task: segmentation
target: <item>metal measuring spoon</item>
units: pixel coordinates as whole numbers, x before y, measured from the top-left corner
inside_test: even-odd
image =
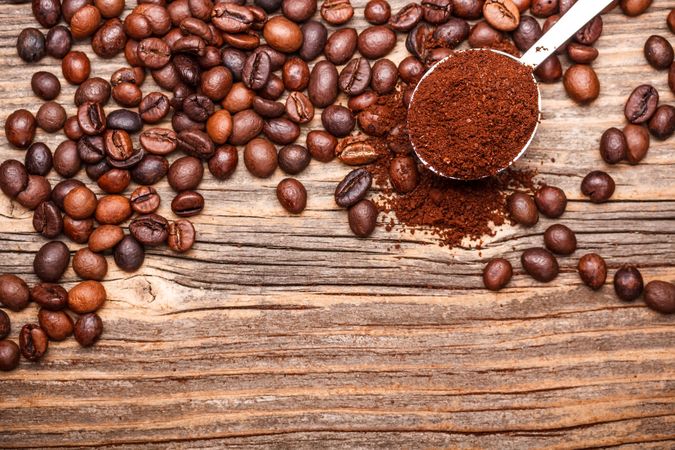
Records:
[[[589,22],[610,4],[614,0],[579,0],[560,18],[556,24],[533,45],[521,58],[517,58],[512,55],[492,49],[479,49],[461,50],[461,52],[476,52],[489,51],[512,59],[534,71],[540,65],[581,28]],[[523,148],[508,164],[494,173],[478,178],[463,178],[449,175],[426,161],[418,152],[415,141],[411,138],[411,143],[418,160],[427,168],[435,174],[449,179],[467,181],[489,177],[505,170],[521,157],[526,151],[535,137],[539,124],[538,120],[529,139]],[[411,97],[410,110],[415,101],[415,94],[428,76],[440,65],[453,58],[452,54],[433,65],[419,81]],[[541,94],[538,83],[533,74],[532,81],[537,86],[537,97],[540,120],[541,116]]]

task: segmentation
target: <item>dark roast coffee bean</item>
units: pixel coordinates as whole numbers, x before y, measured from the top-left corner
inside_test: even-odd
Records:
[[[37,126],[48,133],[53,133],[63,128],[64,125],[67,118],[66,110],[56,102],[51,101],[43,104],[39,109],[36,115],[36,120]]]
[[[305,209],[307,200],[307,193],[305,187],[298,180],[291,178],[286,178],[279,183],[276,190],[278,202],[288,211],[293,214],[299,214]]]
[[[534,194],[534,200],[539,211],[547,217],[552,218],[558,218],[564,213],[567,203],[567,197],[562,189],[551,186],[543,186]]]
[[[354,10],[349,0],[324,0],[320,10],[322,18],[328,23],[332,25],[342,25],[349,21],[353,16]]]
[[[143,185],[153,185],[160,181],[167,173],[169,169],[169,162],[163,156],[150,154],[144,156],[142,160],[129,172],[134,182]]]
[[[169,223],[167,244],[170,249],[176,252],[183,253],[191,249],[196,239],[196,232],[191,222],[185,219],[180,219]]]
[[[126,272],[133,272],[140,268],[144,260],[145,254],[143,246],[132,236],[125,236],[116,246],[113,254],[116,265],[122,270]]]
[[[406,48],[414,57],[420,60],[426,61],[428,57],[429,53],[428,43],[432,40],[433,28],[431,25],[424,23],[420,23],[409,33],[406,39]]]
[[[600,154],[604,161],[610,164],[615,164],[626,158],[627,148],[627,141],[622,131],[613,127],[605,131],[602,136],[600,142]]]
[[[8,336],[11,330],[11,324],[9,316],[2,310],[0,310],[0,342]],[[0,348],[0,360],[2,357],[2,351]],[[2,365],[0,361],[0,369]]]
[[[143,84],[145,77],[145,72],[143,68],[139,67],[124,67],[117,70],[112,74],[110,79],[110,83],[113,87],[125,82],[135,84],[139,86]]]
[[[517,192],[511,195],[510,195],[507,201],[507,206],[511,219],[518,223],[528,227],[534,226],[539,221],[539,216],[535,202],[530,195],[521,192]]]
[[[68,179],[57,183],[51,193],[50,199],[61,209],[64,209],[63,202],[64,199],[67,194],[76,187],[84,185],[81,181],[74,179]],[[1,165],[0,168],[1,171]]]
[[[0,304],[15,312],[23,310],[28,304],[30,300],[30,292],[28,286],[22,279],[14,275],[8,274],[0,275]]]
[[[216,4],[211,13],[211,20],[214,25],[221,30],[227,33],[241,33],[247,31],[254,22],[255,18],[251,10],[243,6],[230,2],[223,2]]]
[[[395,89],[398,78],[398,70],[396,65],[391,61],[387,59],[383,59],[378,61],[373,65],[371,82],[370,86],[377,94],[382,95],[390,93]]]
[[[284,16],[295,22],[303,22],[313,16],[317,9],[317,0],[283,0],[282,5],[282,11]]]
[[[351,59],[357,49],[358,37],[356,30],[353,28],[342,28],[333,32],[328,38],[323,51],[328,61],[336,65],[340,65],[344,64]]]
[[[249,172],[253,175],[260,178],[266,178],[272,175],[276,169],[278,164],[276,149],[270,141],[260,138],[256,138],[247,143],[244,152],[244,163]]]
[[[521,263],[524,270],[537,281],[543,282],[547,282],[551,281],[557,277],[559,270],[558,262],[554,256],[548,251],[542,248],[531,248],[526,250],[525,250],[521,256]]]
[[[359,168],[352,171],[340,182],[336,188],[334,196],[337,205],[344,208],[348,208],[362,200],[366,195],[372,184],[372,176],[369,171],[363,168]]]
[[[38,205],[44,201],[48,200],[51,193],[51,186],[48,180],[44,177],[37,175],[29,175],[28,180],[28,184],[25,190],[19,193],[16,197],[17,202],[27,209],[33,210],[38,207]]]
[[[35,118],[32,113],[24,109],[20,109],[11,113],[7,118],[5,122],[5,134],[9,143],[18,148],[24,149],[28,147],[34,139],[37,125]]]
[[[592,45],[598,40],[602,33],[603,28],[603,24],[602,17],[599,15],[595,17],[575,34],[574,39],[579,43],[585,45]]]
[[[331,162],[336,156],[335,150],[338,143],[336,138],[327,132],[322,130],[312,130],[307,134],[306,143],[308,149],[313,158],[322,162]]]
[[[107,81],[99,77],[92,77],[83,82],[77,89],[74,97],[76,106],[79,106],[87,102],[98,103],[102,105],[106,104],[108,102],[111,95],[111,86]]]
[[[12,341],[8,340],[0,340],[0,370],[5,371],[10,371],[15,369],[19,365],[20,359],[20,350],[16,343]]]
[[[25,166],[26,170],[29,174],[36,175],[46,176],[52,168],[53,162],[53,157],[50,149],[44,143],[38,142],[32,144],[28,149],[25,156]]]
[[[72,320],[68,314],[62,311],[50,311],[45,309],[41,309],[38,314],[39,325],[51,340],[56,341],[62,341],[72,334],[73,330],[73,324]]]
[[[134,152],[133,143],[130,136],[126,131],[118,129],[111,130],[107,130],[104,139],[104,145],[106,154],[111,160],[122,161],[126,160],[132,156]]]
[[[151,215],[142,216],[133,220],[129,226],[129,229],[132,236],[143,245],[154,246],[160,245],[166,241],[168,237],[168,221],[163,217],[156,214],[149,214]]]
[[[35,273],[42,281],[51,282],[57,282],[61,277],[69,265],[70,257],[69,250],[63,242],[57,241],[50,241],[42,246],[36,254],[34,258],[33,267]]]
[[[153,124],[159,122],[167,116],[170,110],[169,100],[167,96],[159,92],[152,92],[144,97],[139,104],[139,108],[140,118],[146,123]]]
[[[408,32],[414,28],[419,23],[422,18],[424,13],[422,7],[415,3],[409,3],[401,9],[389,19],[389,26],[394,30],[400,32]]]
[[[68,139],[76,141],[82,138],[84,135],[80,127],[76,116],[70,116],[66,121],[64,125],[64,129],[63,130],[65,135]]]
[[[56,172],[60,175],[67,178],[75,176],[81,167],[81,161],[78,150],[77,144],[72,141],[68,140],[61,143],[56,149],[53,156],[53,166]]]
[[[664,314],[671,314],[675,313],[675,285],[672,283],[664,281],[655,280],[650,282],[645,286],[644,293],[644,301],[649,308]]]
[[[391,8],[389,4],[386,0],[370,0],[366,5],[364,9],[364,18],[370,23],[376,25],[381,25],[387,23],[387,22],[391,16]]]
[[[311,160],[311,155],[307,148],[303,146],[295,144],[284,146],[278,153],[278,165],[286,173],[293,175],[300,173],[308,166]]]
[[[272,119],[265,122],[263,128],[263,132],[268,139],[276,144],[283,145],[287,145],[296,141],[300,134],[300,129],[297,124],[285,118],[275,118],[277,119]]]
[[[504,288],[511,280],[513,273],[512,265],[508,260],[501,258],[495,258],[490,260],[483,270],[483,281],[486,288],[493,291],[498,291]]]
[[[81,84],[89,77],[91,69],[91,64],[89,59],[86,54],[80,51],[70,51],[63,57],[61,65],[63,75],[66,80],[67,81],[72,84]]]
[[[139,138],[141,146],[146,152],[158,155],[165,155],[169,154],[175,150],[177,146],[177,135],[173,130],[162,128],[151,128],[142,132]]]
[[[659,97],[658,91],[653,87],[649,85],[641,85],[634,90],[629,97],[625,105],[624,113],[629,122],[636,124],[644,123],[650,120],[657,108]]]
[[[556,254],[565,255],[570,255],[576,250],[577,242],[574,232],[564,225],[556,224],[547,228],[544,234],[544,241],[547,249]]]
[[[534,72],[537,78],[541,81],[545,83],[553,83],[558,81],[563,75],[562,66],[559,59],[556,55],[552,55],[544,61]]]
[[[99,103],[86,102],[78,108],[77,116],[80,127],[85,134],[90,135],[96,135],[102,133],[106,127],[106,119],[104,111],[102,107]]]
[[[398,156],[391,160],[389,171],[389,178],[392,185],[396,191],[402,194],[406,194],[413,191],[417,186],[419,182],[419,174],[417,168],[417,164],[413,158],[409,156]]]
[[[284,92],[284,87],[283,80],[275,74],[271,74],[269,79],[266,85],[260,90],[257,93],[260,97],[271,100],[278,100]]]
[[[600,289],[605,283],[607,275],[607,267],[603,258],[595,253],[589,253],[582,256],[579,261],[577,268],[581,279],[587,286],[594,290]]]
[[[426,22],[433,24],[445,24],[450,18],[452,10],[452,0],[422,0],[423,13],[423,17]]]
[[[127,41],[127,37],[124,32],[122,21],[116,17],[108,20],[97,30],[92,39],[91,44],[93,50],[99,57],[108,59],[112,58],[123,51]]]
[[[354,58],[343,68],[340,74],[338,82],[340,89],[346,94],[350,96],[358,95],[364,92],[369,86],[371,79],[371,68],[367,59],[363,58]]]
[[[36,96],[44,100],[53,100],[60,94],[61,88],[60,82],[56,76],[49,72],[41,71],[33,73],[31,80],[31,87]]]
[[[642,276],[639,270],[634,265],[624,265],[615,273],[614,280],[614,287],[617,297],[624,301],[632,301],[638,298],[642,294],[644,285]]]
[[[238,155],[236,147],[229,145],[225,145],[217,148],[213,156],[209,159],[208,164],[209,170],[214,177],[220,180],[228,179],[234,172],[238,163]]]
[[[351,136],[341,141],[336,148],[335,152],[343,163],[349,165],[360,165],[369,164],[377,160],[381,155],[373,145],[369,142],[367,137],[363,136]]]
[[[642,160],[646,155],[649,149],[650,143],[650,138],[649,133],[646,127],[639,125],[631,124],[627,124],[623,130],[624,135],[626,139],[627,147],[626,158],[630,164],[636,164]]]
[[[233,127],[232,129],[232,133],[229,140],[232,145],[244,145],[263,131],[264,122],[260,116],[251,110],[245,110],[235,114],[232,118]]]
[[[271,73],[271,63],[269,55],[263,52],[259,52],[248,57],[242,69],[242,79],[247,88],[255,90],[261,89],[267,82]]]
[[[49,30],[46,36],[45,47],[47,55],[57,59],[63,58],[71,49],[73,41],[72,35],[69,29],[62,25],[57,25]]]
[[[468,22],[462,19],[452,17],[444,24],[437,27],[433,34],[433,38],[442,42],[450,48],[454,48],[467,39],[469,35],[470,29]],[[521,28],[525,29],[529,28],[522,22],[530,22],[527,20],[521,20]],[[526,34],[529,36],[530,31],[526,32],[524,31],[520,34]],[[514,33],[514,41],[516,35],[520,31],[516,30]]]
[[[290,120],[296,123],[303,124],[310,122],[314,118],[315,110],[313,105],[309,98],[304,94],[300,92],[291,92],[287,98],[285,106],[285,110]]]
[[[198,130],[185,130],[178,133],[177,140],[177,148],[188,155],[203,159],[208,159],[215,153],[215,147],[213,142],[205,132]]]
[[[322,52],[326,43],[328,33],[326,27],[322,24],[314,20],[310,20],[302,25],[301,29],[303,36],[303,43],[301,47],[298,51],[298,55],[305,61],[311,61],[318,57]]]
[[[32,0],[32,9],[33,15],[43,28],[50,28],[56,25],[60,21],[61,15],[61,2],[58,0]]]
[[[118,105],[129,108],[135,107],[139,105],[142,99],[142,92],[138,86],[134,84],[123,82],[112,88],[112,96]]]
[[[143,66],[152,69],[158,69],[163,67],[169,63],[171,55],[171,50],[168,45],[163,40],[153,37],[151,38],[147,38],[140,41],[137,50],[137,54]]]
[[[580,44],[572,42],[567,47],[567,53],[570,59],[574,62],[580,64],[589,64],[593,62],[597,58],[599,54],[598,50],[593,47]]]
[[[63,222],[60,210],[56,205],[56,204],[50,201],[44,201],[34,210],[33,219],[33,226],[36,231],[47,238],[52,239],[59,235],[63,228]]]
[[[582,193],[588,197],[594,203],[603,203],[609,200],[613,194],[615,189],[615,183],[611,176],[605,172],[601,171],[592,171],[582,180],[581,189]]]
[[[171,187],[178,192],[195,189],[200,183],[203,177],[203,166],[201,160],[192,156],[186,156],[176,159],[170,166],[167,178]]]
[[[90,347],[98,341],[103,331],[103,326],[102,321],[98,315],[94,313],[88,313],[90,314],[85,314],[79,317],[74,326],[74,335],[77,342],[83,347]]]
[[[531,13],[536,16],[545,18],[557,13],[559,9],[558,0],[532,0],[531,9]]]
[[[268,13],[276,12],[281,6],[283,0],[254,0],[254,4],[264,9]]]
[[[16,47],[18,56],[24,61],[28,63],[36,62],[40,60],[44,57],[46,52],[45,43],[45,36],[41,31],[35,28],[26,28],[18,35]]]
[[[344,106],[338,105],[331,105],[324,109],[321,117],[324,128],[334,136],[340,138],[349,135],[354,128],[355,124],[355,121],[350,110]]]
[[[253,104],[253,110],[262,117],[267,119],[280,117],[284,114],[285,110],[285,106],[283,103],[265,99],[260,97],[255,97]]]
[[[357,45],[359,52],[365,57],[371,59],[379,59],[391,52],[396,44],[396,34],[387,26],[380,25],[367,28],[359,34]]]
[[[526,15],[521,17],[518,27],[513,33],[513,40],[519,50],[526,51],[542,36],[542,30],[538,21],[531,16]]]
[[[19,336],[19,346],[23,357],[29,361],[36,361],[42,358],[47,351],[49,342],[48,337],[44,330],[38,324],[26,324],[21,329]]]
[[[582,104],[590,103],[598,97],[600,92],[600,84],[597,75],[590,65],[575,64],[568,68],[563,77],[563,83],[566,91],[570,98],[576,102]]]
[[[106,156],[105,139],[101,136],[85,136],[79,140],[76,145],[77,153],[82,162],[86,164],[95,164],[101,161]]]
[[[378,212],[376,207],[372,201],[368,200],[362,200],[350,207],[348,214],[348,220],[350,228],[355,235],[359,237],[368,237],[375,229]]]
[[[131,193],[129,200],[131,207],[134,211],[140,214],[149,214],[154,212],[159,208],[161,200],[160,196],[154,188],[150,186],[140,186]]]
[[[657,139],[664,140],[669,138],[675,130],[675,107],[668,105],[661,105],[656,110],[649,122],[648,126],[649,130]]]
[[[116,129],[123,130],[129,133],[136,133],[142,129],[142,123],[141,116],[136,112],[125,109],[119,109],[109,113],[106,118],[106,127],[109,129]]]
[[[204,207],[204,199],[202,195],[195,191],[184,191],[175,196],[171,204],[171,209],[177,216],[184,217],[189,217],[197,215],[201,213]]]
[[[651,35],[647,40],[644,46],[644,54],[647,61],[651,66],[658,70],[668,69],[672,65],[674,57],[674,53],[672,45],[666,39],[661,36],[655,35]]]
[[[291,57],[284,64],[282,72],[282,79],[287,90],[292,91],[303,91],[308,86],[309,82],[310,72],[309,67],[303,59],[296,57]]]
[[[245,62],[247,57],[243,51],[233,48],[229,47],[223,49],[221,53],[222,58],[222,62],[225,67],[229,69],[232,74],[235,81],[240,81],[243,68]]]

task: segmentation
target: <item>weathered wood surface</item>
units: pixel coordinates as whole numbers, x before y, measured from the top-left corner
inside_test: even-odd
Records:
[[[606,257],[613,270],[623,262],[638,263],[647,279],[675,280],[675,155],[672,142],[654,142],[646,160],[638,166],[604,167],[596,149],[601,131],[623,123],[622,104],[633,87],[645,81],[657,86],[665,102],[674,102],[663,72],[652,70],[643,59],[641,47],[649,34],[662,34],[675,43],[664,21],[675,0],[655,0],[647,15],[631,20],[616,12],[606,16],[596,68],[602,81],[602,97],[589,107],[578,107],[567,99],[560,84],[543,87],[544,120],[537,139],[520,166],[538,168],[544,180],[562,186],[572,201],[562,221],[578,233],[580,249],[574,256],[560,259],[562,273],[552,284],[540,285],[522,274],[518,261],[521,249],[541,245],[543,230],[553,222],[544,220],[533,229],[506,227],[481,250],[440,248],[433,236],[378,229],[372,238],[360,241],[349,233],[345,214],[331,201],[335,184],[349,169],[337,163],[314,163],[299,177],[311,195],[306,213],[290,218],[277,203],[273,190],[283,174],[262,181],[251,178],[241,166],[232,180],[217,183],[207,177],[201,188],[207,200],[206,213],[196,219],[200,239],[192,252],[183,256],[152,249],[141,272],[131,277],[112,269],[104,283],[111,297],[101,314],[105,323],[105,337],[95,348],[83,350],[72,340],[54,344],[43,361],[0,376],[0,448],[49,447],[171,448],[184,447],[490,447],[494,448],[577,447],[672,448],[675,444],[675,321],[646,309],[641,302],[623,303],[614,298],[610,284],[596,294],[581,285],[574,269],[580,253],[595,250]],[[0,117],[19,107],[38,110],[28,82],[31,72],[56,65],[50,58],[30,68],[15,57],[15,38],[21,28],[34,25],[28,5],[0,4]],[[31,213],[0,198],[0,272],[20,273],[32,282],[31,261],[43,240],[32,232]],[[586,171],[605,167],[619,185],[611,203],[600,206],[583,201],[578,186]],[[486,258],[504,254],[518,269],[511,286],[498,295],[482,290],[480,274]],[[93,74],[106,77],[123,62],[95,60]],[[35,308],[13,315],[13,338],[22,323],[35,320]],[[1,140],[0,159],[24,157]],[[73,87],[65,85],[60,100],[72,112]],[[169,215],[170,188],[162,182],[163,212]],[[38,135],[54,148],[60,137]],[[406,54],[401,43],[392,59],[399,60]],[[77,279],[70,269],[65,278],[69,286]],[[361,10],[366,0],[352,1]]]

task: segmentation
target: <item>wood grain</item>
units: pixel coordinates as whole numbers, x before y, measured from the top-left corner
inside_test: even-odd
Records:
[[[663,449],[675,447],[675,319],[649,311],[641,302],[618,302],[609,284],[596,294],[582,286],[574,269],[579,255],[592,250],[604,255],[613,269],[626,262],[639,264],[646,279],[675,280],[675,155],[672,141],[653,142],[647,159],[638,166],[604,166],[596,149],[602,130],[623,124],[622,103],[636,85],[647,82],[658,88],[664,102],[674,102],[664,73],[649,68],[641,53],[647,36],[659,33],[674,42],[664,20],[674,0],[655,0],[647,14],[631,20],[616,12],[607,15],[596,68],[602,83],[602,97],[591,106],[579,107],[566,98],[561,84],[543,86],[544,119],[535,143],[519,166],[539,169],[541,179],[564,188],[571,201],[562,221],[577,232],[580,249],[572,257],[560,258],[562,273],[553,283],[541,285],[523,275],[517,259],[524,248],[542,245],[542,231],[554,222],[544,220],[534,228],[503,227],[480,252],[467,245],[454,249],[440,248],[436,239],[419,229],[413,234],[396,227],[390,234],[379,228],[371,239],[356,239],[348,230],[345,213],[332,203],[334,185],[350,169],[338,163],[314,163],[299,177],[311,194],[305,214],[290,218],[276,202],[274,191],[282,173],[263,181],[251,178],[241,166],[231,181],[219,182],[207,177],[201,187],[208,203],[205,213],[194,220],[200,237],[193,251],[181,256],[162,249],[150,250],[143,269],[131,276],[112,269],[105,282],[110,299],[101,313],[105,324],[104,339],[92,349],[82,349],[72,340],[52,344],[46,359],[36,364],[22,362],[19,370],[0,375],[0,448],[220,448],[224,447],[321,448],[559,448],[602,447]],[[22,28],[35,25],[29,5],[0,4],[0,117],[20,107],[38,110],[28,80],[34,70],[59,68],[52,59],[28,67],[15,56],[15,37]],[[32,254],[45,242],[32,231],[31,213],[1,197],[0,202],[0,272],[18,273],[33,283]],[[618,183],[612,202],[600,206],[587,203],[578,192],[581,177],[596,167],[608,170]],[[480,275],[485,259],[502,254],[513,262],[517,272],[510,287],[497,295],[483,290]],[[93,59],[93,75],[107,77],[124,62]],[[13,339],[22,323],[35,320],[35,307],[13,315]],[[0,139],[0,159],[23,158],[23,152],[10,148]],[[171,188],[164,182],[158,187],[165,201],[161,211],[170,217]],[[65,84],[59,100],[71,113],[74,88]],[[61,137],[39,133],[38,138],[55,148]],[[407,54],[401,41],[391,58],[397,62]],[[67,287],[77,281],[71,269],[65,277]],[[353,1],[359,18],[366,0]],[[364,28],[364,21],[355,19],[353,27]],[[154,88],[151,80],[143,86],[146,93]],[[393,1],[395,11],[405,2]]]

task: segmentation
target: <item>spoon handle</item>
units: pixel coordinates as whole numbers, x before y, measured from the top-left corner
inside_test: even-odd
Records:
[[[533,45],[520,59],[521,63],[535,69],[540,65],[581,28],[589,22],[614,0],[579,0],[560,18],[556,24]]]

